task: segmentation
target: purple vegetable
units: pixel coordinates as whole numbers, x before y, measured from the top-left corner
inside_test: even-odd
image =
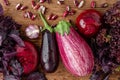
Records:
[[[91,48],[89,46],[81,36],[80,38],[80,35],[72,28],[74,27],[71,27],[70,23],[69,23],[65,21],[60,21],[58,25],[54,29],[55,30],[56,34],[57,41],[61,57],[64,64],[68,71],[72,73],[73,75],[80,76],[84,76],[90,73],[91,73],[92,70],[94,65],[94,60]],[[46,30],[52,31],[53,29],[52,30],[51,28],[46,22],[42,16],[43,15],[40,15],[42,20],[43,20],[45,24],[48,27],[44,27],[48,29]]]
[[[65,67],[66,67],[66,69],[74,75],[77,76],[83,76],[87,75],[91,73],[94,65],[94,59],[91,48],[89,46],[86,42],[74,29],[71,25],[71,24],[65,21],[60,21],[58,25],[55,28],[56,36],[59,49],[61,57]]]
[[[8,62],[5,62],[6,63],[6,66],[4,68],[6,68],[7,69],[7,67],[9,67],[10,68],[10,70],[7,70],[4,72],[4,80],[21,80],[20,76],[21,77],[22,74],[23,72],[23,69],[19,62],[18,62],[18,60],[14,59],[9,60],[10,62],[9,63]],[[12,74],[11,74],[12,71]],[[8,66],[6,67],[6,66]]]
[[[13,75],[21,77],[19,76],[22,75],[23,71],[23,69],[21,65],[18,61],[19,60],[11,60],[9,65],[11,66],[11,70],[13,74]]]
[[[59,57],[58,56],[59,54],[58,53],[57,46],[55,38],[55,34],[50,32],[51,31],[46,30],[42,32],[44,33],[43,34],[42,37],[43,35],[42,45],[40,57],[41,64],[43,68],[46,72],[53,72],[57,69],[59,61]]]
[[[41,50],[40,59],[42,67],[44,70],[44,71],[48,72],[52,72],[56,71],[57,68],[59,63],[59,56],[57,48],[57,44],[55,36],[55,32],[54,34],[52,27],[51,29],[51,26],[49,26],[43,17],[41,13],[40,14],[41,18],[44,23],[45,27],[44,25],[44,30],[42,34],[43,34],[42,37],[43,38],[42,41],[42,46]]]
[[[109,73],[105,73],[101,70],[99,71],[95,71],[94,73],[90,78],[90,80],[109,80],[110,72]]]

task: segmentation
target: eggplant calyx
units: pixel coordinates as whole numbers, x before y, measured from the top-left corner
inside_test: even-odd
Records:
[[[48,25],[47,21],[46,21],[41,12],[39,12],[39,14],[41,18],[42,22],[43,20],[44,26],[43,30],[47,29],[49,31],[52,33],[53,31],[52,27]]]
[[[64,33],[69,34],[71,25],[69,22],[62,20],[62,22],[61,20],[55,28],[54,27],[55,32],[57,32],[61,34],[62,35],[66,34]]]

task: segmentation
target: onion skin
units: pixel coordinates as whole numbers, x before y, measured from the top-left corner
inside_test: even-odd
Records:
[[[85,76],[91,73],[94,65],[94,59],[93,54],[91,49],[87,43],[85,41],[74,29],[75,28],[70,27],[70,30],[68,34],[66,33],[64,33],[64,35],[59,34],[61,33],[56,32],[56,37],[60,53],[62,60],[67,70],[72,74],[76,76]]]

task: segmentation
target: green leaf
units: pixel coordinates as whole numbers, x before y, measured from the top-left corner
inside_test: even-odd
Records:
[[[46,29],[52,33],[53,31],[52,27],[48,25],[47,21],[46,21],[41,12],[38,12],[40,16],[42,21],[43,21],[44,25],[44,27],[42,31]]]
[[[69,34],[71,25],[69,22],[62,20],[62,22],[61,20],[55,28],[54,27],[55,32],[57,32],[61,34],[62,35],[66,34],[65,33]]]

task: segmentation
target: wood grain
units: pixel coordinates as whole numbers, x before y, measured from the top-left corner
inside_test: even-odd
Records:
[[[47,10],[45,16],[46,17],[52,13],[57,15],[59,16],[57,20],[51,21],[50,20],[48,21],[50,25],[52,25],[57,24],[59,20],[67,20],[71,19],[74,23],[76,18],[83,10],[91,8],[90,7],[90,3],[92,0],[85,0],[85,3],[83,7],[79,9],[74,6],[73,1],[74,0],[65,0],[65,1],[64,5],[59,5],[55,2],[57,2],[57,0],[52,0],[52,2],[50,4],[46,3],[42,3],[39,5],[43,5],[47,7]],[[10,6],[8,6],[4,5],[3,0],[0,0],[0,2],[3,6],[5,13],[4,11],[4,15],[8,16],[6,15],[12,16],[15,21],[21,24],[22,24],[21,33],[22,37],[27,40],[32,41],[39,50],[41,43],[41,34],[40,37],[37,39],[31,40],[26,37],[24,31],[26,27],[30,24],[36,24],[40,26],[43,26],[43,24],[39,17],[34,21],[32,21],[28,19],[23,18],[23,15],[24,11],[19,10],[18,12],[15,8],[15,7],[17,3],[22,3],[22,4],[30,7],[25,11],[31,11],[36,14],[37,14],[37,11],[33,10],[31,6],[31,0],[9,0],[10,4]],[[83,77],[76,77],[72,75],[68,72],[66,70],[63,65],[61,61],[60,62],[59,66],[56,72],[54,73],[46,73],[46,75],[48,79],[49,80],[89,80],[89,77],[90,75]],[[93,0],[97,2],[95,3],[97,4],[95,9],[101,12],[101,13],[105,13],[103,12],[108,8],[100,8],[100,4],[104,3],[105,2],[109,3],[109,7],[117,0]],[[69,5],[72,9],[76,10],[76,14],[72,16],[68,16],[65,18],[62,17],[62,15],[65,9],[66,5]],[[115,74],[111,75],[111,76],[110,80],[117,80],[117,78],[119,75],[119,73]],[[2,77],[2,74],[0,74],[1,75],[0,78]],[[0,80],[2,80],[1,78]]]

